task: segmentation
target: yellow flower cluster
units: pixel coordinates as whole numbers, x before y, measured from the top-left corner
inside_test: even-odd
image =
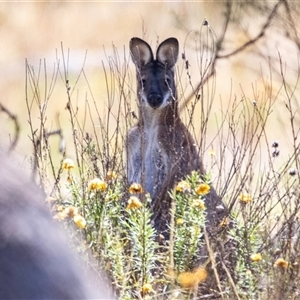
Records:
[[[278,267],[282,269],[286,269],[288,266],[288,262],[282,258],[279,258],[275,261],[274,266],[274,267]]]
[[[252,257],[250,257],[253,262],[258,262],[262,260],[262,257],[260,253],[255,253],[250,256]]]
[[[128,203],[126,208],[127,210],[134,209],[138,209],[142,207],[143,205],[139,199],[139,198],[135,196],[131,196],[128,201],[127,203]]]
[[[84,217],[80,215],[75,215],[73,218],[73,220],[78,227],[82,229],[84,229],[86,226],[86,221]]]
[[[207,272],[204,268],[198,267],[200,268],[197,268],[191,272],[183,272],[179,274],[177,280],[179,284],[182,288],[191,289],[195,288],[200,283],[206,280],[207,276]]]
[[[100,178],[96,178],[94,179],[89,182],[88,189],[90,191],[102,191],[102,192],[106,190],[108,185],[107,184],[105,181],[98,179]]]
[[[142,293],[141,293],[143,297],[147,294],[153,292],[154,292],[154,291],[151,284],[149,283],[145,283],[142,288]]]
[[[209,152],[208,152],[210,156],[215,156],[215,151],[212,149],[210,149]]]
[[[240,202],[245,204],[251,202],[252,200],[252,198],[250,194],[246,193],[241,193],[243,194],[240,194],[238,198],[240,201]]]
[[[192,202],[192,207],[195,207],[200,209],[203,210],[206,208],[204,201],[199,199],[194,199]]]
[[[179,182],[178,183],[176,186],[176,188],[175,188],[177,192],[183,192],[190,189],[190,184],[187,182],[183,180]]]
[[[132,194],[139,194],[143,192],[143,190],[142,186],[138,183],[133,183],[129,188],[129,193]]]
[[[219,226],[222,227],[227,227],[228,226],[230,222],[230,218],[228,217],[224,217],[222,221],[220,222]]]
[[[184,223],[184,219],[182,218],[178,218],[176,221],[177,226],[178,225],[182,225]]]
[[[85,218],[78,213],[78,208],[77,208],[73,206],[69,206],[63,209],[63,207],[61,206],[57,208],[58,213],[54,216],[55,219],[62,220],[68,217],[69,218],[73,219],[73,220],[78,227],[84,229],[86,226],[86,222]]]
[[[208,184],[204,183],[201,184],[197,187],[196,192],[199,195],[204,195],[208,194],[210,190],[210,186]]]
[[[73,206],[69,206],[64,209],[64,213],[67,217],[72,218],[76,215],[78,215],[78,208],[77,208]]]
[[[138,209],[142,207],[143,205],[139,198],[135,196],[131,196],[128,201],[126,209],[128,210],[133,209]],[[141,185],[138,183],[133,183],[129,188],[129,193],[132,194],[139,194],[143,193],[143,189]]]
[[[106,180],[111,181],[111,180],[115,180],[117,177],[117,173],[114,171],[110,170],[107,172],[106,179]]]
[[[73,160],[67,158],[65,159],[64,160],[62,164],[62,169],[64,170],[68,170],[68,171],[75,168],[75,164],[74,164]]]

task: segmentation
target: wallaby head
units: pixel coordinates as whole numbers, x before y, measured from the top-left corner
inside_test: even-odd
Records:
[[[174,66],[178,59],[179,45],[177,39],[173,38],[169,38],[160,44],[156,52],[156,57],[155,59],[151,48],[148,43],[139,38],[132,38],[130,42],[130,49],[132,58],[137,70],[137,86],[140,105],[156,109],[162,108],[171,105],[176,106],[176,91],[174,77]]]

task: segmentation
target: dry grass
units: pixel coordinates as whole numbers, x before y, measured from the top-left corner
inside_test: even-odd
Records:
[[[229,299],[294,299],[298,294],[299,237],[298,233],[299,187],[299,133],[297,93],[299,72],[291,79],[280,51],[258,67],[257,81],[253,83],[249,80],[239,83],[243,76],[231,81],[226,68],[229,61],[221,58],[227,48],[217,48],[218,42],[224,42],[211,26],[199,26],[200,30],[189,35],[183,47],[184,60],[177,65],[178,92],[182,104],[188,99],[188,104],[183,106],[183,119],[198,142],[210,179],[228,206],[236,223],[228,233],[237,243],[233,273],[227,268],[225,263],[213,257],[219,253],[203,232],[199,231],[201,244],[205,239],[210,257],[207,261],[208,277],[214,278],[218,288],[200,296],[199,291],[205,291],[205,284],[202,268],[193,270],[188,255],[177,245],[186,244],[188,230],[180,231],[179,210],[173,212],[174,239],[170,248],[161,252],[155,240],[155,232],[150,223],[151,213],[146,202],[141,206],[132,200],[129,205],[137,205],[136,210],[130,210],[126,201],[130,198],[126,181],[124,152],[123,143],[127,130],[135,121],[132,111],[136,111],[135,81],[131,67],[127,48],[112,47],[102,52],[102,62],[96,63],[93,56],[89,64],[89,53],[73,54],[64,43],[59,44],[55,59],[49,64],[49,60],[42,60],[34,66],[28,60],[25,67],[26,71],[24,105],[29,125],[29,141],[22,135],[21,142],[22,146],[30,144],[34,150],[32,157],[32,178],[55,200],[50,204],[57,218],[62,219],[66,228],[79,226],[69,239],[82,254],[91,251],[99,260],[95,268],[106,268],[121,299],[137,298],[184,297],[190,298],[216,296]],[[14,127],[14,106],[3,105],[1,113],[6,117],[6,124],[11,122]],[[191,193],[180,195],[174,197],[175,207],[188,203]],[[193,8],[179,3],[173,10],[185,8],[183,15]],[[76,208],[76,218],[66,214],[72,205]],[[66,157],[74,161],[74,168],[64,165]],[[226,272],[221,275],[215,266],[219,262]],[[12,126],[10,140],[20,135]],[[96,178],[103,180],[92,188],[91,181]],[[183,279],[193,279],[187,283],[187,290],[181,283]],[[61,11],[65,10],[68,4],[62,4]],[[194,216],[192,209],[189,213],[192,221]],[[177,14],[176,25],[181,24]],[[203,229],[205,212],[203,221],[199,226]],[[112,179],[111,172],[118,175]],[[127,40],[135,33],[131,32]]]

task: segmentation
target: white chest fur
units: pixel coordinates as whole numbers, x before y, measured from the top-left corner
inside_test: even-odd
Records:
[[[168,157],[164,148],[158,138],[159,132],[159,126],[152,123],[151,126],[143,128],[135,128],[135,137],[134,142],[130,146],[130,157],[128,174],[130,183],[137,182],[143,184],[147,193],[148,191],[153,196],[158,193],[163,185],[170,166],[168,163]]]

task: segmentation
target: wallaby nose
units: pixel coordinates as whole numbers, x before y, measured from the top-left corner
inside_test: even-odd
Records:
[[[148,101],[149,105],[153,108],[158,108],[162,103],[162,96],[160,94],[156,93],[153,93],[148,96]]]

